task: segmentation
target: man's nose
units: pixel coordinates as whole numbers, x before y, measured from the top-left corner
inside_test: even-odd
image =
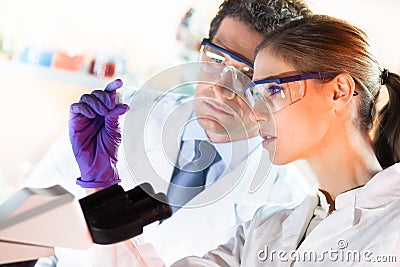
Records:
[[[268,105],[263,99],[259,98],[257,98],[255,104],[253,108],[253,112],[250,115],[251,120],[256,123],[262,122],[266,122],[270,120],[272,115],[270,107]]]
[[[216,84],[212,86],[215,94],[217,98],[221,99],[225,99],[230,100],[234,99],[235,95],[235,94],[233,91],[233,90],[226,86],[221,84]]]
[[[235,97],[236,93],[235,92],[236,88],[235,87],[237,83],[237,82],[234,81],[237,80],[237,70],[233,67],[227,66],[224,70],[215,85],[213,85],[214,91],[217,97],[221,99],[226,99],[231,100]]]

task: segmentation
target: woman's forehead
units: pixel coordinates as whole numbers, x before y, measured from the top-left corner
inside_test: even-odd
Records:
[[[269,77],[277,77],[283,73],[289,73],[297,71],[292,65],[286,62],[281,58],[275,55],[267,50],[261,50],[257,55],[255,59],[254,68],[254,74],[253,79],[258,80],[263,79]]]

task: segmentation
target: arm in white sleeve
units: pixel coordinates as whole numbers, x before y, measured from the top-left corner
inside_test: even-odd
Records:
[[[218,266],[222,266],[231,267],[240,266],[242,256],[247,234],[250,228],[251,220],[245,223],[238,226],[236,230],[235,236],[230,239],[226,244],[218,246],[219,247],[208,252],[203,258],[197,257],[187,257],[178,261],[172,265],[173,267],[196,266],[207,266],[211,267]]]
[[[55,185],[60,185],[65,189],[76,196],[81,197],[87,196],[86,195],[85,191],[80,187],[76,185],[76,178],[80,176],[80,172],[73,153],[69,139],[68,133],[68,129],[65,129],[57,138],[50,148],[39,162],[27,179],[23,187],[46,188]]]

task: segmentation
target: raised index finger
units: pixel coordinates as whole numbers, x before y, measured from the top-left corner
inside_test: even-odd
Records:
[[[123,86],[123,83],[121,79],[117,79],[113,81],[108,84],[104,90],[109,92],[114,91]]]

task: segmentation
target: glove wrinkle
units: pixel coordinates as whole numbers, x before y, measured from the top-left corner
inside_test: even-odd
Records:
[[[72,148],[81,173],[81,177],[77,179],[77,184],[84,188],[96,188],[107,187],[119,183],[120,181],[116,166],[118,159],[118,149],[121,143],[122,138],[119,126],[119,117],[124,114],[129,110],[129,106],[125,104],[115,104],[116,90],[122,86],[122,81],[118,79],[107,85],[104,91],[96,90],[89,94],[84,94],[80,99],[79,103],[72,104],[70,108],[69,131]]]

